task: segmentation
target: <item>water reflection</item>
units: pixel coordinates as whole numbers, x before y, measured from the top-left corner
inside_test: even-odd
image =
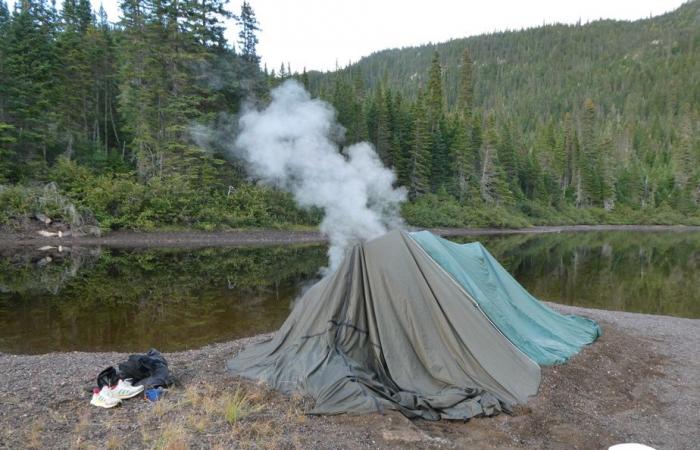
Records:
[[[700,233],[601,232],[516,235],[479,238],[513,275],[537,297],[559,303],[596,308],[696,318],[700,318]],[[467,237],[459,240],[465,242],[473,240]]]
[[[319,268],[325,263],[325,248],[321,246],[288,246],[282,247],[228,249],[195,249],[102,250],[74,249],[47,263],[43,251],[0,256],[0,351],[35,353],[59,350],[112,350],[127,351],[144,350],[151,346],[167,351],[198,347],[213,342],[261,333],[277,328],[285,319],[301,285],[315,278]]]
[[[291,303],[304,288],[309,286],[326,260],[325,248],[320,245],[255,248],[103,250],[93,248],[58,248],[0,253],[0,352],[35,353],[63,350],[99,350],[138,351],[154,346],[165,351],[179,350],[273,330],[279,327],[289,313]],[[560,303],[607,309],[700,318],[700,233],[658,233],[591,232],[531,235],[482,236],[478,237],[515,277],[537,297]]]

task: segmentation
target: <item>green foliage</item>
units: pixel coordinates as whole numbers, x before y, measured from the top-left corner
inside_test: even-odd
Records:
[[[41,187],[7,186],[0,186],[0,227],[12,229],[25,227],[29,221],[37,214],[42,214],[58,222],[62,222],[76,228],[93,223],[91,211],[78,207],[67,197],[60,192],[55,184],[51,183]]]
[[[423,216],[424,196],[446,202],[438,217],[446,223],[469,223],[460,218],[465,207],[493,214],[493,220],[473,219],[479,223],[534,223],[642,220],[693,222],[700,213],[700,44],[700,0],[689,1],[671,14],[633,22],[602,21],[576,26],[557,25],[457,39],[441,44],[381,51],[333,74],[295,73],[283,63],[278,74],[259,71],[257,49],[259,25],[250,4],[244,1],[237,21],[240,27],[238,52],[223,38],[224,22],[234,16],[226,11],[226,0],[142,2],[138,0],[122,0],[120,24],[111,26],[103,9],[95,17],[87,0],[64,0],[60,15],[47,0],[24,2],[10,15],[4,0],[0,0],[0,183],[28,186],[12,193],[22,205],[20,191],[53,181],[69,202],[92,213],[104,229],[151,229],[164,226],[210,229],[318,223],[319,211],[300,211],[288,195],[246,181],[243,169],[220,154],[203,149],[191,131],[192,124],[215,124],[219,113],[236,113],[243,98],[266,99],[268,89],[293,76],[334,105],[346,132],[344,145],[370,139],[384,163],[393,168],[415,204],[407,206],[408,218],[418,224],[440,222]],[[2,213],[7,223],[24,212]]]
[[[691,221],[700,208],[700,109],[700,93],[697,75],[700,71],[700,1],[695,0],[666,15],[634,22],[599,21],[584,25],[552,25],[516,32],[505,32],[454,40],[445,43],[378,52],[332,74],[310,73],[311,84],[321,96],[329,83],[349,83],[349,78],[362,75],[362,86],[367,86],[365,114],[369,117],[378,109],[376,92],[381,89],[385,97],[402,98],[402,107],[412,115],[414,141],[406,154],[416,156],[416,144],[423,136],[420,127],[424,113],[430,134],[429,155],[429,189],[415,189],[425,184],[408,169],[394,163],[400,182],[409,187],[412,197],[445,189],[461,201],[476,201],[493,206],[536,202],[562,212],[569,207],[603,209],[610,211],[600,220],[614,220],[616,209],[650,212],[670,207]],[[400,136],[391,135],[394,155],[403,152]],[[369,133],[370,139],[381,148],[376,134]]]
[[[427,194],[410,203],[406,204],[402,209],[403,216],[411,224],[422,227],[483,227],[516,228],[529,226],[533,224],[525,215],[516,213],[511,210],[501,206],[491,207],[481,204],[461,204],[453,197],[443,194]]]

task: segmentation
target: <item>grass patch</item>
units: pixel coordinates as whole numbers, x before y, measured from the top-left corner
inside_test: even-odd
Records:
[[[252,413],[258,412],[263,409],[263,405],[256,405],[254,402],[254,397],[248,394],[240,385],[233,394],[226,397],[224,403],[224,416],[227,422],[232,425],[236,423],[241,419]]]
[[[175,423],[170,423],[164,427],[160,435],[155,444],[154,449],[161,450],[186,450],[190,448],[189,443],[189,437],[183,427]]]
[[[27,448],[43,448],[42,439],[43,432],[45,428],[44,420],[39,419],[35,419],[30,427],[29,432],[27,438]]]

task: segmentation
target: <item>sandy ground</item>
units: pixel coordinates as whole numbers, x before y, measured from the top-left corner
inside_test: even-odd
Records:
[[[295,243],[323,243],[328,240],[318,231],[256,229],[212,232],[197,231],[151,232],[137,232],[123,231],[113,232],[100,237],[72,236],[60,238],[54,237],[44,237],[38,234],[38,229],[17,233],[0,231],[0,248],[34,245],[100,245],[125,248],[134,247],[197,247],[263,245],[277,245]],[[675,232],[700,231],[700,226],[630,225],[576,225],[574,226],[542,226],[513,229],[481,228],[437,228],[431,229],[434,233],[445,236],[549,233],[597,231],[624,231],[645,232],[658,231]]]
[[[115,410],[103,410],[90,406],[88,389],[101,369],[125,359],[126,353],[57,353],[29,356],[0,354],[0,448],[295,448],[328,449],[382,448],[595,449],[622,442],[639,442],[661,449],[697,449],[700,413],[700,320],[555,306],[563,312],[581,314],[600,321],[604,335],[565,365],[545,368],[539,394],[509,416],[474,419],[466,423],[411,421],[396,413],[381,415],[318,417],[303,414],[310,406],[308,399],[282,396],[258,384],[235,379],[224,373],[225,362],[248,343],[262,336],[208,346],[197,350],[166,354],[177,382],[162,401],[153,404],[132,398]],[[231,420],[235,412],[241,412],[241,419]]]

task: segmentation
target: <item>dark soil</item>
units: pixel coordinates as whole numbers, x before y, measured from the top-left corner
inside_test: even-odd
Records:
[[[225,362],[245,345],[261,336],[206,347],[202,349],[166,354],[177,382],[160,402],[148,403],[139,399],[128,400],[116,410],[103,410],[90,406],[88,390],[99,370],[125,359],[126,353],[57,353],[29,356],[0,354],[0,448],[309,448],[313,449],[400,448],[476,448],[597,449],[623,442],[639,442],[661,449],[695,449],[700,422],[700,320],[694,320],[557,306],[561,310],[585,315],[601,322],[603,337],[564,365],[545,368],[539,394],[509,416],[475,419],[467,423],[411,421],[396,413],[381,415],[318,417],[303,414],[310,407],[308,399],[283,396],[258,384],[233,378],[224,373]],[[236,421],[230,420],[236,392],[245,399],[240,409],[242,417]]]

